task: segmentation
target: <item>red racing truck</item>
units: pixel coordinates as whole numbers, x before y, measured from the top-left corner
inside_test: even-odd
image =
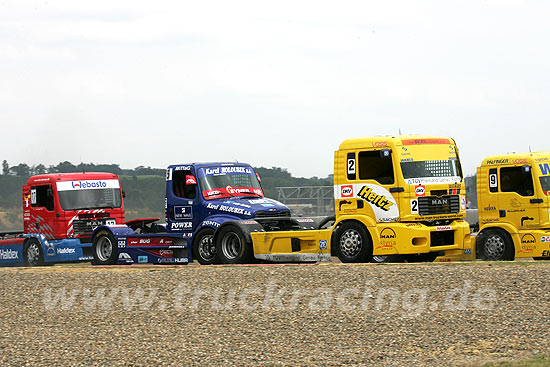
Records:
[[[95,228],[102,225],[114,225],[124,223],[123,192],[117,175],[110,173],[71,173],[69,174],[44,174],[30,177],[22,189],[23,199],[23,231],[0,233],[0,266],[16,266],[23,265],[30,266],[45,265],[63,262],[88,261],[93,259],[91,237]]]

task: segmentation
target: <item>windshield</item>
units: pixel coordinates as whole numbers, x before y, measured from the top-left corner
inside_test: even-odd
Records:
[[[117,208],[121,207],[121,196],[119,188],[107,188],[105,189],[89,189],[65,191],[58,191],[59,200],[62,208],[65,210],[79,210],[105,208]]]
[[[550,176],[542,176],[538,179],[540,179],[541,186],[543,191],[545,195],[549,195],[550,193]]]
[[[438,177],[458,177],[462,178],[462,174],[458,160],[435,160],[423,161],[401,162],[401,166],[404,178],[406,179],[415,178]]]
[[[263,197],[264,195],[254,170],[250,167],[228,166],[221,166],[217,167],[199,168],[198,175],[203,197],[207,200],[225,197],[240,196],[244,196]]]

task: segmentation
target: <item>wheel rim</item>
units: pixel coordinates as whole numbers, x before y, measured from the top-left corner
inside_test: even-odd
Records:
[[[239,236],[234,232],[229,232],[223,237],[221,245],[223,256],[230,260],[237,258],[241,252],[242,246],[241,240]]]
[[[504,241],[501,236],[497,235],[491,235],[486,241],[484,247],[484,251],[488,258],[495,259],[499,259],[503,257],[505,249],[505,245]]]
[[[215,249],[213,246],[212,242],[213,236],[211,235],[205,235],[199,240],[198,249],[199,254],[201,258],[207,261],[211,261],[215,256]]]
[[[111,242],[109,238],[104,236],[99,239],[96,245],[96,253],[99,259],[100,260],[104,262],[109,260],[113,250],[113,247]]]
[[[40,251],[37,244],[33,242],[28,246],[27,251],[27,260],[29,264],[29,265],[33,266],[39,263]]]
[[[347,229],[343,234],[340,239],[340,248],[343,255],[349,258],[356,257],[360,252],[362,248],[362,240],[361,236],[357,230],[353,229]]]

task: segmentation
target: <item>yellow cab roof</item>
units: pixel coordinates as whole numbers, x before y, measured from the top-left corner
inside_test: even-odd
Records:
[[[358,138],[347,139],[340,144],[339,150],[357,149],[364,148],[370,148],[374,147],[381,148],[386,146],[388,147],[402,145],[404,141],[409,141],[409,143],[422,144],[423,140],[433,143],[438,141],[442,144],[454,144],[454,140],[451,138],[438,136],[416,135],[396,135],[394,136],[382,136]]]
[[[492,156],[485,158],[482,162],[481,166],[494,166],[514,164],[518,165],[538,163],[539,162],[546,162],[550,161],[550,151],[538,151],[540,152],[517,153],[511,153],[499,155]]]

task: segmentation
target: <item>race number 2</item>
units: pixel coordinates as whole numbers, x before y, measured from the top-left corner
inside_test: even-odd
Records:
[[[413,199],[410,201],[411,209],[411,214],[418,214],[418,201],[417,199]]]

